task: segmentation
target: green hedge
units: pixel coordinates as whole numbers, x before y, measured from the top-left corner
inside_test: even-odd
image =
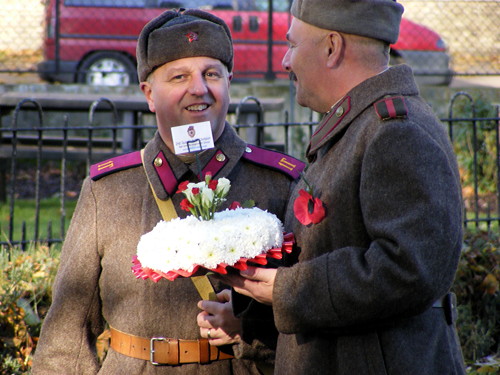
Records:
[[[25,374],[31,368],[32,355],[40,332],[41,322],[47,311],[50,304],[51,289],[59,262],[59,251],[54,247],[50,248],[44,245],[31,246],[25,251],[15,248],[6,249],[0,247],[0,369],[0,375],[10,375]]]
[[[50,304],[51,287],[57,270],[59,254],[58,247],[32,246],[25,252],[18,249],[0,249],[0,375],[10,375],[25,374],[29,371],[41,324]],[[467,232],[464,239],[464,248],[453,289],[459,302],[459,315],[457,326],[464,356],[470,374],[500,373],[499,347],[500,339],[500,300],[499,291],[500,269],[500,235],[482,232]]]
[[[474,232],[468,231],[464,239],[464,246],[453,289],[457,296],[459,312],[458,316],[457,327],[465,360],[470,374],[500,373],[500,298],[499,291],[500,269],[500,237],[499,233]]]

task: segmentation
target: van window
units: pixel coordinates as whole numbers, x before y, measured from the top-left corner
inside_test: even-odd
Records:
[[[269,11],[269,0],[238,0],[241,5],[241,10],[248,10]],[[273,11],[278,12],[288,12],[290,8],[291,4],[291,0],[273,0]]]
[[[65,0],[64,3],[67,6],[74,6],[95,7],[128,7],[141,8],[145,7],[148,0]]]
[[[64,5],[69,6],[96,7],[115,7],[138,8],[196,8],[210,10],[221,9],[247,11],[268,11],[268,0],[64,0]],[[288,12],[290,5],[290,0],[278,0],[273,2],[273,10],[280,12]]]
[[[229,0],[151,0],[65,0],[64,3],[67,6],[101,7],[115,7],[138,8],[186,8],[215,9],[233,9],[233,2],[237,4],[237,1]]]

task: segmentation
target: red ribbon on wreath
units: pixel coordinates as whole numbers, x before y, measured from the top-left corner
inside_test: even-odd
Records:
[[[198,265],[195,266],[192,271],[180,270],[173,270],[166,273],[161,271],[155,270],[145,267],[144,268],[135,254],[132,259],[132,272],[135,274],[136,278],[146,279],[150,279],[156,282],[163,278],[173,281],[178,277],[189,277],[195,275],[203,274],[210,271],[222,274],[227,274],[227,269],[228,265],[223,263],[217,265],[216,269],[208,269]],[[264,265],[267,264],[267,258],[282,259],[283,253],[291,253],[295,241],[293,233],[286,233],[284,236],[281,248],[274,248],[251,259],[245,258],[240,258],[236,264],[229,266],[239,270],[244,270],[248,268],[248,262]]]

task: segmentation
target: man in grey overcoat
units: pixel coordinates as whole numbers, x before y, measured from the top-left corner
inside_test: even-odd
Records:
[[[211,326],[209,311],[201,311],[197,305],[201,298],[190,278],[179,278],[173,281],[163,279],[157,282],[136,278],[132,270],[132,261],[140,237],[153,229],[162,218],[156,199],[162,202],[172,201],[179,217],[184,218],[187,212],[179,210],[183,194],[176,194],[179,183],[188,180],[196,183],[209,171],[214,178],[227,177],[232,183],[224,208],[234,201],[254,200],[257,206],[284,218],[288,197],[304,164],[286,155],[246,144],[225,121],[230,101],[229,90],[233,60],[232,40],[228,27],[221,19],[201,10],[166,11],[145,26],[139,38],[137,50],[140,85],[152,112],[156,114],[158,131],[145,147],[142,157],[139,151],[119,156],[93,165],[89,178],[85,179],[74,215],[62,249],[60,265],[53,290],[53,301],[43,325],[34,360],[33,375],[106,374],[112,375],[179,374],[213,375],[260,374],[257,364],[272,364],[277,336],[270,309],[265,310],[253,301],[238,320],[233,316],[227,290],[217,280],[211,280],[220,297],[219,310],[227,321]],[[210,122],[215,147],[201,152],[196,156],[192,153],[176,155],[170,130],[173,126]],[[99,363],[96,353],[96,339],[108,325],[111,333],[110,348],[103,362]],[[198,327],[197,318],[200,313],[204,319]],[[246,328],[255,327],[254,321],[258,321],[260,330]]]
[[[311,138],[307,151],[309,164],[303,178],[292,194],[286,216],[286,227],[295,233],[297,248],[288,268],[248,270],[228,279],[237,291],[272,305],[279,334],[275,374],[437,375],[466,373],[455,327],[456,309],[454,297],[449,291],[454,279],[462,244],[461,188],[457,164],[450,141],[443,126],[420,96],[410,68],[404,65],[388,67],[389,45],[397,41],[403,7],[393,0],[294,0],[291,10],[293,17],[287,37],[290,46],[282,62],[295,85],[297,102],[325,115]]]

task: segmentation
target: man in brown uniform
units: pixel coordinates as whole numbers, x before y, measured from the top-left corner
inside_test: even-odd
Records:
[[[253,199],[258,207],[268,210],[283,218],[289,193],[303,166],[301,162],[282,154],[247,145],[225,121],[229,103],[229,86],[233,61],[232,41],[229,30],[222,20],[198,9],[183,11],[167,11],[146,25],[139,38],[137,50],[140,84],[152,111],[156,113],[158,131],[145,148],[142,163],[140,151],[124,155],[93,165],[90,176],[84,182],[77,207],[62,250],[60,266],[54,288],[52,305],[43,325],[40,341],[35,354],[33,374],[204,374],[257,374],[256,361],[272,360],[272,331],[265,337],[257,339],[252,331],[245,330],[246,323],[252,323],[244,317],[234,333],[215,327],[210,331],[197,325],[199,295],[190,278],[180,278],[173,281],[161,280],[157,283],[147,280],[136,279],[131,270],[131,262],[141,235],[151,230],[162,217],[152,192],[162,201],[171,199],[181,218],[187,213],[178,209],[183,196],[176,193],[178,183],[186,180],[197,181],[200,174],[211,172],[214,178],[227,177],[232,185],[225,208],[231,202]],[[174,155],[170,127],[210,120],[215,147],[201,152],[196,163],[193,155]],[[112,330],[111,347],[103,363],[99,366],[95,351],[96,339],[108,324]],[[207,342],[229,342],[232,337],[234,343],[221,351]],[[228,350],[239,359],[226,359]],[[221,285],[216,283],[215,288],[220,291]],[[224,291],[223,301],[228,300]]]
[[[448,292],[454,278],[462,244],[461,190],[456,160],[446,130],[419,95],[410,67],[402,65],[388,68],[389,45],[397,41],[403,6],[391,0],[294,0],[291,10],[294,17],[288,32],[289,49],[282,63],[297,86],[297,102],[325,115],[312,136],[307,152],[310,164],[304,177],[292,194],[286,217],[286,228],[294,232],[299,251],[297,264],[276,270],[251,269],[231,281],[236,290],[271,304],[279,333],[275,374],[343,374],[402,375],[419,374],[465,374],[463,361],[454,323],[456,311],[452,295]],[[308,186],[312,189],[312,196],[300,191]]]

